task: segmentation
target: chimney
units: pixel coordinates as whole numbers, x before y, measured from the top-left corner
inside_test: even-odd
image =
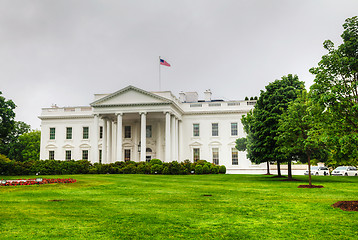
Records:
[[[211,98],[212,94],[210,89],[206,90],[204,93],[204,97],[206,102],[211,102]]]
[[[179,94],[179,98],[180,102],[185,102],[186,101],[186,97],[184,92],[181,91]]]

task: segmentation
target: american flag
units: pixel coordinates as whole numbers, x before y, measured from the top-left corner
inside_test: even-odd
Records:
[[[170,67],[171,65],[169,63],[162,59],[160,59],[160,65],[162,65]]]

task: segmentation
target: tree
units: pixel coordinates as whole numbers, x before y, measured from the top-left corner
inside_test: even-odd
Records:
[[[24,135],[19,136],[19,144],[21,147],[21,153],[22,159],[23,161],[34,160],[39,160],[40,158],[40,145],[41,133],[39,130],[35,130],[28,133],[22,134]]]
[[[328,117],[324,120],[327,126],[324,130],[328,136],[325,140],[332,150],[333,158],[336,162],[345,161],[350,161],[358,164],[357,158],[358,154],[358,121],[358,17],[347,18],[343,25],[344,31],[342,35],[343,42],[336,50],[332,41],[326,40],[323,45],[326,50],[328,50],[328,54],[323,56],[317,67],[310,69],[310,72],[316,75],[311,90],[313,99],[324,107]]]
[[[279,121],[278,133],[276,139],[281,153],[284,154],[287,159],[298,160],[304,162],[308,161],[309,177],[309,184],[311,187],[311,157],[313,156],[321,159],[326,157],[327,153],[324,146],[320,140],[320,134],[322,130],[321,115],[322,117],[322,108],[316,104],[312,104],[305,89],[297,99],[289,104],[287,111],[283,112]],[[292,179],[292,175],[288,177]]]
[[[6,100],[2,95],[1,97],[2,93],[0,90],[0,153],[3,153],[3,147],[9,142],[9,138],[11,135],[10,133],[14,130],[15,120],[14,121],[15,115],[14,108],[15,110],[16,106],[12,100]]]
[[[7,138],[6,144],[2,145],[1,148],[1,152],[9,158],[15,160],[19,161],[23,161],[22,153],[20,152],[24,149],[23,143],[20,143],[20,137],[24,134],[30,132],[31,126],[23,122],[19,121],[14,121],[14,126],[12,130]]]
[[[282,113],[287,107],[289,102],[296,99],[298,91],[304,90],[304,86],[303,82],[299,81],[298,77],[290,74],[288,76],[284,76],[279,80],[274,81],[265,87],[266,91],[262,91],[253,110],[248,113],[248,114],[241,119],[244,126],[244,129],[247,134],[247,157],[253,162],[258,163],[267,162],[267,172],[269,175],[269,162],[277,162],[278,170],[278,175],[281,176],[280,163],[292,160],[284,158],[287,157],[279,151],[277,143],[275,139],[277,135],[279,118]]]
[[[246,148],[247,142],[247,138],[245,137],[241,138],[238,138],[236,141],[236,147],[235,145],[236,149],[238,149],[240,151],[246,151],[247,147]]]

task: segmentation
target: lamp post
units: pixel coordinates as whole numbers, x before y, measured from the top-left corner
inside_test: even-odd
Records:
[[[138,152],[141,152],[141,140],[138,145]]]

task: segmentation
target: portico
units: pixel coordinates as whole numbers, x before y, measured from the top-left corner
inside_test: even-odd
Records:
[[[158,158],[167,161],[179,160],[179,142],[180,122],[179,118],[170,112],[149,112],[141,111],[139,112],[116,112],[112,114],[94,114],[93,128],[96,132],[94,141],[99,143],[94,149],[92,158],[97,162],[108,163],[127,160],[136,161],[147,161],[153,158]],[[99,150],[101,150],[99,155]]]
[[[179,139],[181,116],[181,109],[172,101],[162,97],[131,86],[114,93],[100,98],[91,104],[94,113],[93,128],[96,131],[94,135],[94,142],[99,142],[94,148],[92,156],[95,162],[109,163],[126,160],[137,161],[146,161],[154,158],[158,158],[167,161],[179,160],[179,147],[180,149]],[[100,133],[101,129],[102,122],[102,133]]]

